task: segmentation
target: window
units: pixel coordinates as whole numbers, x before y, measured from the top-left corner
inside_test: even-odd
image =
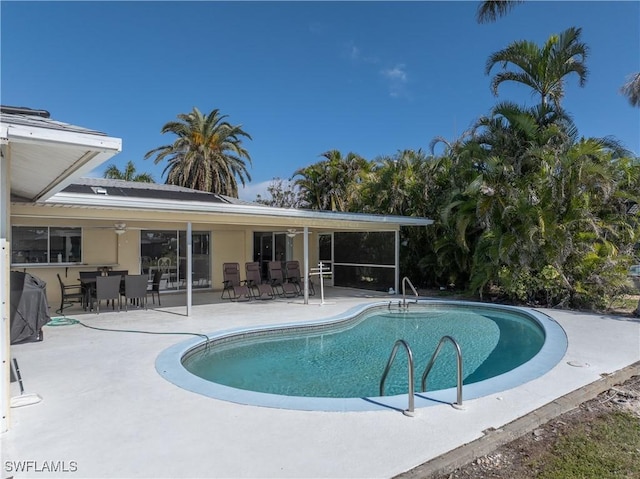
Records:
[[[140,247],[142,272],[152,278],[155,271],[160,268],[165,270],[160,285],[160,290],[182,290],[187,288],[186,280],[187,270],[187,250],[186,231],[168,230],[143,230],[140,237],[141,241]],[[211,267],[210,236],[209,232],[200,232],[194,231],[192,235],[192,288],[211,288]]]
[[[12,226],[12,264],[31,264],[82,263],[82,229],[75,227]]]

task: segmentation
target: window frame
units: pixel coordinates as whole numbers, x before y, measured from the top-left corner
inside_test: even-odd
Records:
[[[11,267],[59,266],[82,265],[83,261],[84,247],[83,249],[84,232],[83,228],[79,226],[55,225],[11,225]],[[45,254],[47,260],[40,262],[36,261],[18,262],[14,262],[14,257],[21,251],[25,251],[20,246],[16,239],[18,235],[14,234],[20,229],[24,229],[37,230],[41,229],[46,230],[46,249]],[[52,261],[52,239],[51,232],[52,228],[74,230],[79,231],[79,256],[78,261]]]

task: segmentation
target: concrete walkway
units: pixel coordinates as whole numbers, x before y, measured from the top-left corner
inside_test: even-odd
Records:
[[[36,393],[44,399],[37,404],[12,409],[11,430],[1,436],[3,477],[152,478],[391,478],[483,436],[483,430],[497,429],[569,393],[575,391],[640,360],[640,322],[629,318],[550,310],[544,310],[568,333],[568,350],[561,362],[546,375],[516,388],[466,402],[463,412],[444,404],[417,410],[413,419],[395,411],[335,412],[296,411],[241,405],[205,397],[176,387],[158,375],[154,363],[160,351],[187,338],[171,334],[153,335],[93,330],[76,325],[45,327],[45,341],[12,346],[12,356],[18,359],[26,394]],[[208,333],[240,327],[322,319],[335,316],[357,305],[380,300],[380,295],[330,288],[323,306],[315,296],[307,306],[297,299],[244,303],[219,302],[217,294],[195,294],[192,317],[184,316],[185,308],[174,304],[181,299],[163,296],[163,308],[116,313],[68,314],[88,325],[106,328],[172,332]],[[18,383],[11,383],[13,396],[19,395]]]

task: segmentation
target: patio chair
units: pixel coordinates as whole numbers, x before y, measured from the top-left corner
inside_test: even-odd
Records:
[[[287,261],[285,265],[286,276],[286,280],[292,283],[298,287],[299,294],[303,294],[304,288],[304,283],[301,277],[299,261],[295,260]],[[315,295],[315,291],[314,286],[312,281],[308,277],[308,286],[310,295]]]
[[[96,276],[96,285],[95,290],[92,291],[92,295],[91,302],[93,307],[93,300],[96,300],[96,313],[99,313],[100,302],[105,299],[108,305],[110,300],[112,303],[112,309],[115,309],[116,299],[118,303],[118,313],[121,309],[120,292],[121,275],[117,275],[115,276]]]
[[[146,309],[146,304],[148,280],[148,277],[145,273],[140,275],[126,275],[124,280],[125,286],[125,311],[128,311],[128,305],[130,302],[134,305],[137,301],[139,307]]]
[[[83,292],[85,296],[84,304],[84,308],[87,309],[90,305],[92,292],[95,288],[95,281],[96,277],[101,275],[101,271],[79,271],[79,279],[81,283],[81,287]]]
[[[284,297],[293,297],[298,296],[298,288],[292,283],[285,280],[284,274],[282,268],[282,263],[279,261],[270,261],[268,264],[269,279],[272,286],[279,296]]]
[[[241,281],[240,276],[239,263],[223,263],[223,289],[221,298],[225,299],[225,292],[229,296],[226,298],[234,301],[243,298],[248,301],[252,298],[252,294],[248,286]]]
[[[167,283],[167,287],[171,287],[176,278],[176,273],[175,269],[171,264],[171,258],[167,257],[162,257],[158,259],[157,268],[163,272],[163,279],[165,279]]]
[[[249,262],[245,264],[246,276],[246,283],[252,293],[255,299],[275,299],[276,293],[271,285],[262,281],[260,270],[260,266],[258,262]]]
[[[71,306],[75,303],[80,303],[84,308],[85,304],[85,299],[86,297],[81,284],[75,285],[65,285],[60,276],[60,274],[57,274],[61,290],[61,303],[60,308],[55,312],[58,314],[62,314],[65,309]]]
[[[124,279],[127,274],[128,276],[128,270],[110,270],[107,272],[107,276],[118,276],[121,278],[120,287],[120,291],[121,295],[125,295],[125,281]]]
[[[159,269],[154,272],[153,278],[150,289],[147,289],[147,294],[151,294],[153,303],[155,306],[155,295],[158,299],[158,305],[161,306],[160,297],[159,290],[160,292],[160,282],[162,278],[163,271]]]

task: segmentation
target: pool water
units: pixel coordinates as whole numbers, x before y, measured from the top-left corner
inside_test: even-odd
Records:
[[[308,333],[302,326],[292,331],[284,329],[253,335],[246,333],[214,343],[210,348],[196,348],[182,357],[182,364],[192,374],[211,382],[234,388],[278,395],[324,398],[362,398],[379,396],[380,380],[394,344],[399,339],[404,339],[410,346],[414,356],[416,392],[420,391],[422,373],[442,337],[448,334],[457,341],[462,351],[464,384],[472,384],[503,374],[527,362],[539,352],[545,341],[545,333],[537,322],[516,311],[500,309],[434,305],[414,308],[407,312],[378,309],[351,320],[320,328],[312,328]],[[454,387],[456,376],[456,355],[452,344],[445,343],[428,378],[427,390],[432,391]],[[385,395],[406,394],[408,386],[406,353],[400,348],[386,381]]]

